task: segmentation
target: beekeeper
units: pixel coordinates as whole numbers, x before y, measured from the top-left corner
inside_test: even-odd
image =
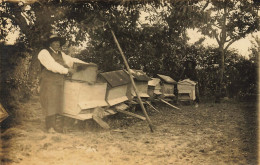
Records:
[[[39,52],[38,58],[42,66],[42,69],[40,79],[40,101],[45,117],[46,129],[48,133],[54,133],[57,131],[55,127],[56,123],[56,116],[62,112],[63,98],[63,89],[64,79],[66,75],[71,75],[76,71],[72,68],[74,62],[81,63],[86,63],[76,58],[73,58],[67,55],[63,52],[61,50],[62,45],[64,45],[66,41],[65,38],[60,37],[56,34],[52,34],[49,38],[47,42],[47,47]]]

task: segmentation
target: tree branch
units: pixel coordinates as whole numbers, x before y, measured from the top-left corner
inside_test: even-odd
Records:
[[[207,7],[209,4],[209,0],[207,0],[207,1],[203,8],[202,9],[203,12]]]
[[[220,29],[221,29],[221,27],[217,25],[212,24],[212,26],[214,26]]]
[[[220,40],[217,35],[216,33],[215,37],[219,45],[220,45]]]
[[[3,17],[8,18],[14,21],[14,23],[15,21],[18,26],[20,23],[19,19],[18,19],[11,15],[3,12],[1,10],[0,13],[0,17]]]
[[[25,17],[22,16],[20,11],[19,13],[18,11],[13,14],[15,15],[12,15],[8,13],[2,12],[0,10],[0,17],[5,17],[10,19],[14,22],[13,26],[14,25],[20,26],[19,27],[22,33],[26,35],[27,39],[31,40],[28,38],[33,38],[33,32],[31,30],[31,26],[28,25],[26,21]]]
[[[227,40],[224,42],[229,42],[233,39],[231,38]]]
[[[228,43],[226,47],[224,48],[224,52],[226,52],[230,45],[231,45],[236,41],[239,39],[233,39],[232,41]]]

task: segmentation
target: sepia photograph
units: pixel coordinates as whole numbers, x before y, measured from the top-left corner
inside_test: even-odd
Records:
[[[0,165],[180,165],[260,165],[259,125],[259,91],[260,13],[260,1],[256,0],[41,0],[0,0]]]

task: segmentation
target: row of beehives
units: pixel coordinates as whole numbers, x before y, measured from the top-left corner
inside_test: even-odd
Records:
[[[93,113],[97,107],[102,108],[102,112],[101,117],[116,113],[117,111],[121,111],[127,109],[129,105],[137,103],[136,96],[127,71],[123,70],[111,71],[112,72],[97,73],[97,66],[94,64],[75,64],[75,68],[79,71],[75,73],[70,80],[65,80],[64,89],[64,99],[63,114],[70,117],[83,120],[92,118]],[[188,99],[195,100],[195,84],[188,79],[178,83],[170,77],[168,76],[158,74],[158,78],[150,78],[142,70],[132,70],[132,74],[139,94],[143,101],[143,102],[155,100],[158,97],[167,99],[171,99],[175,98],[174,91],[174,86],[178,86],[179,99]]]

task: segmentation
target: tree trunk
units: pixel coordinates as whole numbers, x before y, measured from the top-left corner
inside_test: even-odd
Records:
[[[226,25],[227,13],[227,9],[225,6],[224,10],[223,21],[221,27],[222,25],[222,28],[219,41],[219,50],[220,54],[219,59],[219,71],[218,78],[219,80],[217,84],[216,85],[215,101],[216,103],[220,103],[220,99],[222,94],[223,82],[224,73],[225,67],[225,51],[226,49],[224,47],[226,41],[227,35]]]
[[[216,85],[215,101],[216,103],[220,103],[221,95],[222,95],[223,81],[224,74],[225,68],[224,64],[225,60],[225,53],[223,47],[220,46],[219,50],[220,52],[219,68],[218,79],[218,81]]]
[[[38,50],[34,50],[32,53],[31,58],[29,69],[28,83],[31,89],[32,94],[33,93],[38,93],[37,88],[39,84],[38,85],[39,74],[40,76],[41,67],[40,62],[39,62],[37,57]]]

